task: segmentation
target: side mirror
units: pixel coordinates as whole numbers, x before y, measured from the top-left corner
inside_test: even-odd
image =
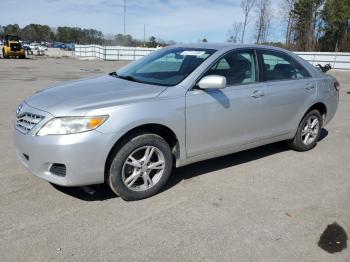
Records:
[[[226,87],[227,82],[226,77],[217,75],[210,75],[204,77],[199,81],[198,86],[202,89],[222,89]]]

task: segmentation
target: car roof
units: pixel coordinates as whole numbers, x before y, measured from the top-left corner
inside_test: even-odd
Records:
[[[280,48],[272,46],[263,45],[251,44],[241,44],[223,43],[193,43],[189,44],[177,44],[170,47],[174,47],[193,48],[202,48],[219,50],[224,49],[246,48],[262,49],[263,48],[274,50],[287,51],[287,50]]]
[[[230,50],[238,49],[242,48],[255,49],[265,49],[273,51],[278,51],[289,55],[295,59],[305,67],[314,75],[319,75],[320,71],[310,63],[305,60],[296,54],[288,50],[282,48],[271,46],[266,45],[250,44],[244,44],[222,43],[191,43],[189,44],[178,44],[168,47],[169,48],[174,48],[178,47],[187,48],[193,48],[212,49],[223,53]]]

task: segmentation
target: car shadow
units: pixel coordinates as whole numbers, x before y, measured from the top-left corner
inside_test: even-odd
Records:
[[[290,150],[290,149],[285,142],[280,142],[271,144],[247,150],[235,153],[228,155],[207,160],[199,162],[186,166],[174,169],[172,174],[168,182],[162,191],[165,191],[173,187],[182,181],[208,173],[219,170],[246,163],[275,154]]]
[[[65,187],[53,184],[51,184],[54,188],[63,193],[72,197],[85,201],[102,201],[119,197],[105,184],[100,184],[88,186],[72,187]]]
[[[291,150],[285,142],[278,142],[271,144],[247,150],[224,156],[208,160],[203,161],[186,166],[175,169],[167,183],[161,191],[162,192],[166,191],[175,186],[182,181],[208,173],[237,165],[246,163],[272,155]],[[105,184],[101,184],[82,187],[64,187],[52,184],[51,185],[56,189],[65,194],[84,201],[102,201],[119,197]],[[328,136],[328,131],[322,128],[319,140],[320,142]]]
[[[323,128],[321,129],[321,133],[318,141],[322,141],[324,139],[328,136],[328,130],[327,130]]]
[[[203,161],[186,166],[174,169],[172,174],[168,182],[162,191],[165,191],[173,187],[182,181],[208,173],[241,164],[248,163],[252,161],[272,155],[280,153],[291,150],[285,141],[274,143],[255,148],[220,157],[208,160]],[[328,135],[328,131],[323,128],[320,135],[319,141],[325,139]]]

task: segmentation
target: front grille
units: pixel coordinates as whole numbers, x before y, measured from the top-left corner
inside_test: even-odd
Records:
[[[52,165],[49,170],[51,174],[63,177],[67,176],[66,175],[66,166],[63,164],[52,164]]]
[[[22,113],[16,117],[16,129],[23,133],[24,134],[26,134],[40,122],[44,117],[42,116],[30,113]]]

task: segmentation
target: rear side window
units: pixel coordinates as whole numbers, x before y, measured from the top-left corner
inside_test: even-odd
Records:
[[[310,76],[306,69],[303,67],[291,57],[282,53],[275,52],[271,51],[261,51],[263,61],[263,65],[267,81],[278,80],[287,80],[300,79],[305,78]]]
[[[211,67],[205,75],[218,75],[226,77],[228,86],[232,85],[236,85],[254,83],[257,81],[257,74],[255,57],[255,53],[252,51],[246,50],[248,51],[233,51],[225,55],[216,63]]]

